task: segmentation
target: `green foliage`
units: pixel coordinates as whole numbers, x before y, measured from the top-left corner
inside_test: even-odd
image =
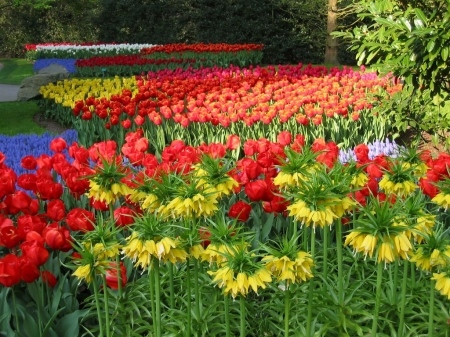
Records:
[[[87,41],[91,42],[97,40],[97,31],[96,27],[93,23],[93,18],[97,12],[97,7],[95,2],[91,0],[84,0],[64,1],[62,0],[18,1],[13,7],[8,0],[0,0],[0,31],[7,32],[7,34],[0,34],[0,44],[1,56],[16,57],[21,57],[25,54],[24,45],[48,42],[82,42]],[[51,4],[51,8],[47,6]]]
[[[46,130],[38,126],[33,120],[33,116],[37,114],[40,110],[35,102],[2,102],[0,105],[0,117],[1,121],[0,128],[0,134],[12,136],[19,134],[43,134]]]
[[[5,84],[18,85],[22,83],[25,78],[33,75],[33,65],[29,61],[21,59],[0,59],[0,63],[4,66],[0,71],[0,83]]]
[[[177,43],[261,43],[265,45],[263,62],[272,64],[285,63],[318,63],[322,61],[325,48],[326,8],[324,0],[295,2],[267,0],[228,0],[220,2],[209,0],[168,0],[162,1],[100,0],[101,11],[96,21],[99,31],[99,40],[108,42],[115,41],[124,41],[132,43],[143,42],[158,44]]]
[[[408,4],[402,1],[390,0],[381,1],[357,1],[354,8],[359,18],[363,24],[346,32],[336,32],[335,36],[343,37],[351,41],[351,49],[356,51],[356,56],[359,64],[367,64],[383,73],[391,72],[397,77],[404,81],[403,92],[394,100],[387,102],[382,108],[384,112],[394,111],[392,118],[394,125],[398,130],[403,131],[410,127],[429,132],[444,135],[450,122],[449,114],[441,109],[450,91],[450,70],[448,66],[450,31],[450,10],[447,0],[431,1],[415,1]]]

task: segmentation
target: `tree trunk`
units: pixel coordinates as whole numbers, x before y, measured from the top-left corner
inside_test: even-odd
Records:
[[[336,39],[329,34],[337,28],[337,0],[328,0],[327,24],[327,34],[326,47],[324,61],[325,64],[337,65],[339,64],[338,57],[338,44]]]

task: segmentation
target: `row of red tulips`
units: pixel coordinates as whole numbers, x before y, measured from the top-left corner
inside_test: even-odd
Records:
[[[231,133],[239,133],[242,138],[271,137],[284,129],[297,133],[305,134],[309,139],[320,137],[330,139],[347,148],[361,142],[370,142],[376,139],[384,139],[389,131],[389,123],[386,117],[372,112],[372,108],[380,104],[380,100],[389,97],[401,89],[401,85],[395,85],[390,77],[380,78],[372,73],[357,72],[350,69],[328,71],[325,67],[300,66],[286,66],[242,69],[234,66],[227,69],[216,68],[163,71],[138,78],[134,91],[124,89],[120,95],[113,95],[109,98],[91,96],[73,103],[73,115],[81,119],[73,118],[71,125],[95,125],[96,130],[112,129],[111,138],[121,144],[120,140],[114,137],[120,127],[132,130],[141,127],[155,136],[161,127],[168,143],[175,139],[184,139],[189,143],[194,133],[193,145],[199,142],[223,141]],[[53,113],[55,118],[67,121],[68,111]],[[210,134],[217,138],[209,139],[202,138]],[[50,95],[43,88],[44,98]],[[260,132],[257,137],[253,130]],[[79,134],[87,134],[81,129]],[[261,127],[255,128],[255,123]]]

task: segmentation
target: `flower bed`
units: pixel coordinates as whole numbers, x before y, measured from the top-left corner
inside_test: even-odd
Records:
[[[76,69],[75,64],[77,60],[75,59],[62,59],[51,58],[47,59],[40,59],[36,60],[33,66],[33,71],[36,72],[52,64],[57,64],[62,66],[66,68],[68,72],[72,74],[76,73]]]
[[[141,49],[156,46],[151,44],[147,44],[107,43],[86,43],[82,44],[60,43],[46,43],[48,44],[26,45],[26,50],[31,52],[35,55],[35,59],[54,58],[64,59],[71,58],[80,59],[95,56],[131,55],[139,53]]]
[[[89,145],[98,140],[112,139],[122,145],[124,129],[134,130],[139,127],[143,127],[152,139],[159,139],[153,146],[157,152],[174,139],[183,139],[194,146],[203,142],[224,142],[230,134],[238,134],[244,139],[263,137],[273,140],[274,135],[283,130],[304,134],[307,141],[319,137],[333,140],[341,147],[347,148],[357,144],[386,138],[390,127],[386,116],[371,113],[372,106],[379,104],[379,99],[400,90],[401,86],[394,86],[391,77],[378,78],[375,73],[356,72],[350,69],[328,71],[325,67],[284,66],[263,68],[257,67],[243,68],[239,67],[165,70],[135,78],[109,80],[65,81],[56,85],[51,84],[41,88],[48,116],[77,129],[82,144]]]
[[[113,141],[97,143],[88,148],[56,138],[50,144],[53,155],[39,159],[28,156],[20,162],[28,173],[18,175],[5,164],[4,157],[0,154],[0,200],[2,207],[0,218],[0,244],[4,255],[0,260],[0,296],[4,299],[5,315],[1,331],[28,334],[45,328],[61,336],[78,336],[81,326],[95,336],[128,335],[133,331],[150,331],[158,336],[184,330],[188,336],[217,327],[209,335],[276,336],[302,330],[328,335],[338,331],[354,335],[361,331],[386,334],[406,326],[419,334],[448,330],[444,311],[434,309],[435,304],[444,305],[440,297],[435,297],[434,287],[446,297],[448,240],[443,233],[446,219],[449,155],[444,153],[433,159],[427,152],[402,151],[396,159],[381,154],[369,159],[369,148],[362,143],[353,150],[357,160],[344,165],[338,161],[340,151],[335,143],[316,138],[308,147],[303,136],[282,132],[273,143],[266,139],[250,139],[241,145],[238,135],[232,135],[225,144],[213,143],[193,147],[178,139],[165,148],[159,158],[149,151],[150,140],[140,130],[126,134],[122,148]],[[390,295],[394,290],[401,295],[391,311],[380,310],[380,304],[390,300],[380,298],[381,290]],[[346,306],[351,312],[330,322],[329,313],[338,312],[337,304]],[[250,317],[263,317],[263,324],[252,324]],[[399,323],[392,324],[382,318],[389,316]],[[245,155],[238,160],[233,159],[239,150]],[[418,309],[425,310],[422,316],[413,315]],[[31,196],[18,190],[17,186],[31,192]],[[204,314],[205,324],[197,319]],[[79,281],[85,290],[75,287]],[[433,323],[427,326],[429,314]],[[81,294],[85,300],[81,308]]]

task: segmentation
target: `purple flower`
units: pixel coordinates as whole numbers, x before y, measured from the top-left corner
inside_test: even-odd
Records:
[[[49,59],[39,59],[34,63],[33,70],[35,72],[37,72],[42,69],[52,64],[57,64],[62,66],[66,68],[69,73],[75,73],[76,71],[75,65],[76,59],[63,59],[51,58]]]

